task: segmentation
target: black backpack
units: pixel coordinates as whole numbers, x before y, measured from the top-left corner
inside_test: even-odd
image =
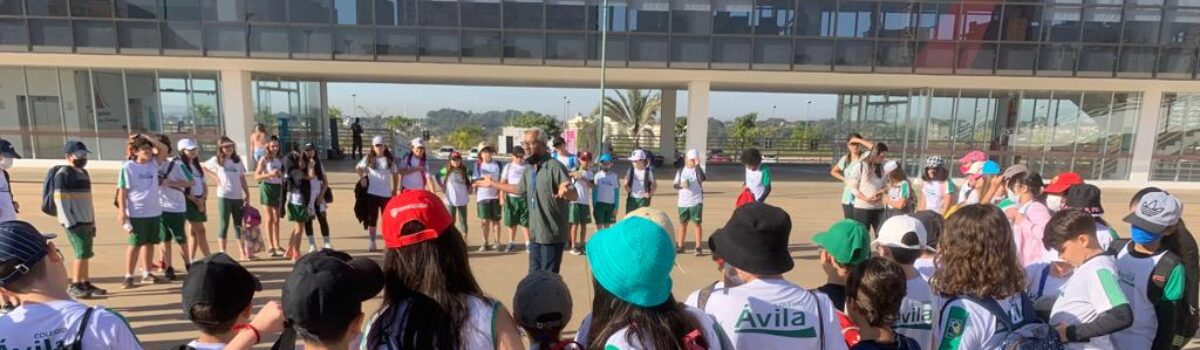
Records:
[[[54,193],[54,181],[57,174],[69,166],[63,165],[57,165],[51,167],[47,172],[43,183],[42,196],[41,211],[45,214],[51,216],[57,216],[57,207],[53,197]]]
[[[644,187],[647,192],[649,192],[651,188],[652,184],[654,180],[650,172],[652,168],[649,166],[643,169],[644,183]],[[626,184],[632,188],[632,182],[634,179],[634,173],[635,169],[631,166],[627,174]]]

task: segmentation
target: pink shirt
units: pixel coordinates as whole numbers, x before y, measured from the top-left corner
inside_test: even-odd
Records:
[[[1049,210],[1043,203],[1032,201],[1019,207],[1018,214],[1023,216],[1023,220],[1012,225],[1018,256],[1023,266],[1027,266],[1042,259],[1046,251],[1042,240],[1045,227],[1052,215]]]

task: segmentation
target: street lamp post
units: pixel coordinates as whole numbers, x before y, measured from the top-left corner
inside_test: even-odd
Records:
[[[600,60],[600,102],[598,128],[597,155],[604,153],[605,106],[606,72],[606,58],[608,30],[608,0],[602,0],[601,23],[601,37]]]
[[[353,108],[351,112],[351,116],[353,116],[357,114],[358,113],[357,94],[352,94]]]

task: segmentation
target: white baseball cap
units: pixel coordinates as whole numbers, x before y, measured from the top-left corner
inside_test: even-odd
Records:
[[[899,167],[899,164],[894,160],[890,160],[886,162],[885,162],[883,166],[883,174],[885,175],[890,173]]]
[[[188,151],[186,150],[193,150],[198,148],[198,144],[192,139],[188,138],[183,138],[185,139],[180,139],[177,143],[177,149]]]
[[[425,142],[423,139],[418,137],[419,138],[416,138],[412,139],[410,143],[411,147],[425,147]]]
[[[878,232],[878,238],[872,243],[890,247],[909,249],[927,249],[927,233],[921,221],[912,216],[904,215],[899,215],[890,218],[882,224]]]
[[[386,143],[383,136],[374,136],[372,139],[372,145],[386,145]]]
[[[634,150],[628,160],[633,161],[635,161],[646,160],[647,158],[645,151],[641,150]]]
[[[695,159],[699,159],[699,154],[698,150],[694,149],[691,149],[687,151],[686,155],[686,159],[690,160]]]

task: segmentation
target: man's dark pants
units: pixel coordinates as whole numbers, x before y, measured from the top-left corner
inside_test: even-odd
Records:
[[[529,274],[536,271],[547,270],[558,274],[560,269],[565,243],[551,244],[530,243],[529,249]]]

